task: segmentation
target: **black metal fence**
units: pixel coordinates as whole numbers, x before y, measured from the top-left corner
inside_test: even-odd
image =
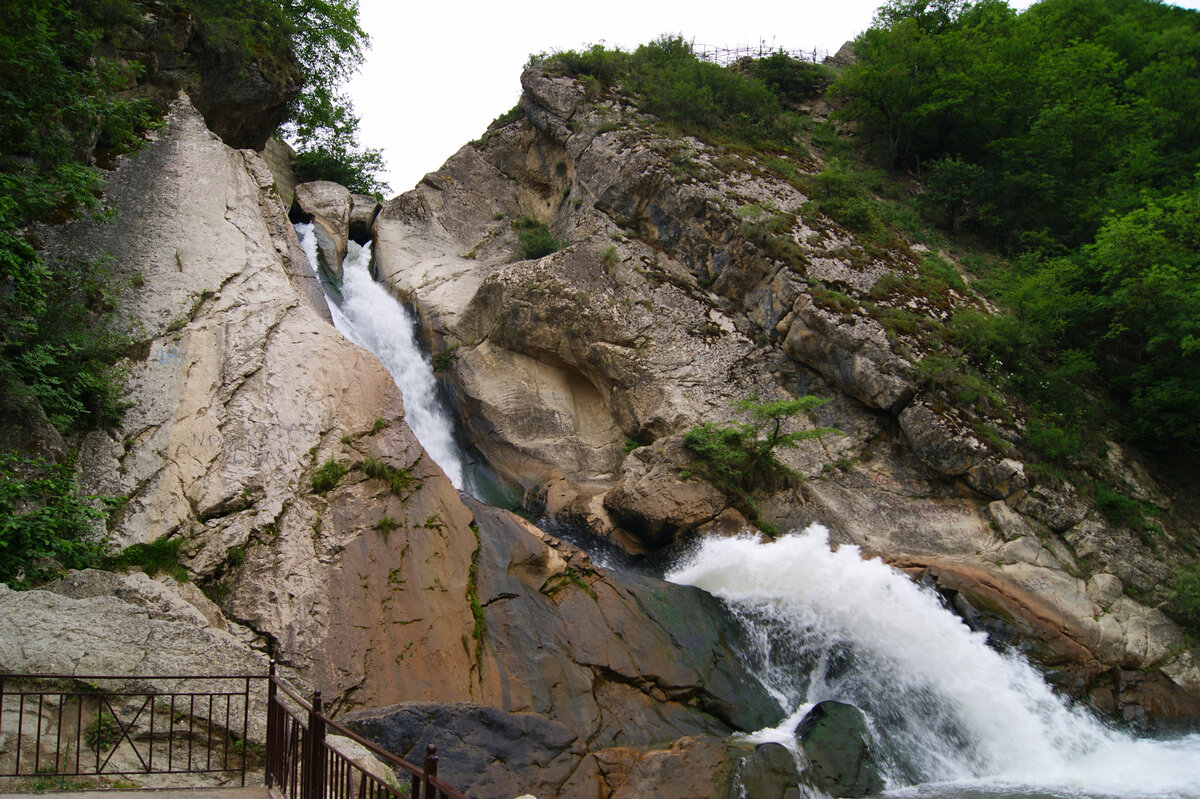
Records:
[[[795,60],[818,63],[830,57],[829,51],[816,49],[808,50],[776,47],[773,42],[769,44],[761,40],[757,46],[722,47],[693,42],[691,44],[693,52],[697,58],[728,67],[743,58],[761,59],[781,51]]]
[[[379,748],[325,715],[319,690],[308,702],[276,674],[273,662],[268,675],[150,676],[0,674],[0,777],[110,777],[128,775],[210,774],[245,786],[247,776],[265,766],[265,782],[289,799],[469,799],[438,779],[438,757],[432,744],[419,767]],[[370,753],[371,757],[355,757],[327,735],[328,730],[349,739]],[[260,717],[265,702],[265,749],[251,738],[262,734]]]
[[[115,678],[110,675],[0,675],[0,777],[42,777],[49,776],[94,777],[129,775],[200,773],[222,775],[244,785],[248,762],[253,756],[253,746],[247,742],[252,681],[261,684],[262,676],[136,676]]]
[[[435,745],[428,745],[421,768],[385,751],[337,723],[324,714],[320,691],[315,692],[311,702],[306,701],[276,676],[273,664],[268,686],[268,733],[266,755],[266,782],[268,787],[274,787],[287,799],[381,799],[406,796],[412,799],[468,799],[463,795],[437,778],[438,760]],[[354,741],[386,765],[383,769],[357,761],[335,747],[326,736],[329,729]]]

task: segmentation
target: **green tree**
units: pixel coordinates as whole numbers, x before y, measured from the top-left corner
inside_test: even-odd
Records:
[[[813,412],[829,401],[810,396],[805,396],[790,400],[779,400],[763,403],[754,398],[737,402],[733,407],[747,415],[747,422],[722,426],[707,421],[691,429],[683,436],[683,445],[696,456],[701,474],[714,485],[737,499],[754,519],[759,515],[751,495],[754,490],[773,486],[794,476],[793,472],[779,461],[775,453],[781,448],[796,448],[800,442],[838,433],[836,429],[824,427],[797,428],[794,417],[805,417],[811,420]]]
[[[379,177],[385,167],[381,150],[363,147],[358,141],[360,121],[343,86],[361,65],[370,39],[358,22],[358,0],[280,0],[291,27],[296,53],[304,72],[304,88],[293,104],[287,129],[297,148],[296,172],[299,180],[330,180],[340,183],[355,192],[380,196],[390,188]]]
[[[26,588],[56,577],[62,571],[89,567],[98,564],[104,552],[104,541],[96,528],[107,515],[106,507],[114,504],[99,497],[82,497],[77,494],[69,469],[39,460],[26,459],[12,452],[0,452],[0,582],[15,588]]]

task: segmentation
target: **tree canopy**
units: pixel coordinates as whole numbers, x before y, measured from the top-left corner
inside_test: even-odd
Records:
[[[1046,359],[1049,373],[1063,370],[1105,388],[1115,397],[1126,434],[1149,451],[1168,452],[1177,445],[1200,445],[1195,413],[1200,407],[1200,349],[1196,346],[1200,311],[1200,178],[1200,13],[1145,0],[1041,0],[1019,15],[1002,0],[891,0],[876,14],[875,25],[857,40],[858,61],[844,70],[833,90],[844,100],[843,116],[856,121],[871,152],[893,169],[908,170],[922,181],[925,208],[942,226],[975,234],[1013,255],[1015,267],[999,278],[1003,298],[1025,326],[1024,335],[1037,351],[1006,360],[1010,370],[1029,369],[1021,360]],[[1060,407],[1078,401],[1079,392],[1063,390],[1056,398],[1059,413],[1080,413]],[[1047,380],[1026,375],[1024,381],[1045,399]]]

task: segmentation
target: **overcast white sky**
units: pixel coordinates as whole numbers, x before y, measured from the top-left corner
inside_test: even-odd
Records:
[[[520,94],[519,75],[530,53],[579,48],[594,42],[630,50],[663,34],[681,34],[699,44],[727,47],[758,44],[761,39],[774,48],[835,50],[869,26],[875,9],[884,0],[692,0],[688,2],[648,0],[608,0],[601,2],[530,0],[520,3],[472,0],[360,0],[360,21],[373,40],[365,65],[348,88],[361,121],[360,138],[365,145],[382,149],[389,168],[386,176],[394,195],[408,190],[467,142],[480,136],[490,121],[516,104]],[[1011,7],[1026,9],[1034,0],[1010,0]],[[1200,0],[1175,3],[1190,8],[1200,7]]]

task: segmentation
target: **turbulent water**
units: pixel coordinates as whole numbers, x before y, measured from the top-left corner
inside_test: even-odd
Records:
[[[1019,657],[999,653],[940,604],[937,596],[877,560],[863,560],[855,547],[830,548],[826,529],[815,526],[768,543],[749,537],[705,540],[693,555],[666,576],[674,582],[698,586],[723,599],[748,628],[752,641],[749,662],[789,716],[779,727],[749,736],[754,741],[776,740],[794,749],[793,731],[809,708],[823,700],[840,700],[863,708],[871,722],[877,759],[882,760],[890,797],[1098,797],[1183,799],[1200,797],[1200,734],[1169,741],[1139,739],[1106,727],[1082,709],[1070,707],[1054,694],[1036,670]]]
[[[440,401],[431,363],[421,350],[415,337],[413,320],[402,304],[372,279],[369,269],[371,254],[370,243],[362,247],[351,241],[343,266],[343,277],[340,302],[326,296],[336,328],[350,340],[374,353],[391,374],[402,394],[407,422],[423,448],[443,470],[456,488],[464,488],[464,455],[454,438],[452,421]],[[313,270],[317,270],[317,243],[310,224],[296,225],[302,244]]]

